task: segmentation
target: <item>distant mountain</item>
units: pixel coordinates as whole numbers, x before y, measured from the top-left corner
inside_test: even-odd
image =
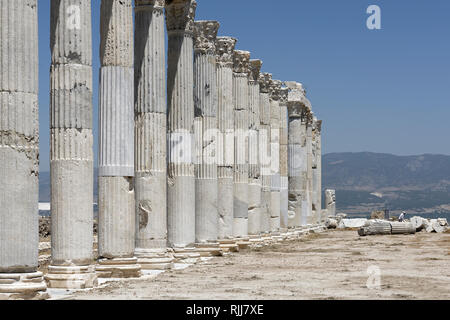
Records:
[[[365,153],[332,153],[323,156],[323,187],[337,190],[337,209],[343,212],[354,213],[365,213],[377,209],[388,208],[395,211],[404,210],[414,213],[429,213],[450,212],[450,156],[428,154],[416,156],[398,156],[387,154],[363,152]]]
[[[329,188],[337,190],[337,210],[341,212],[366,214],[374,210],[387,208],[397,212],[405,209],[408,213],[443,213],[450,214],[450,156],[440,155],[398,156],[387,154],[363,152],[365,153],[333,153],[324,155],[322,160],[323,170],[323,190]],[[50,202],[50,174],[43,171],[40,175],[40,202]],[[94,201],[97,201],[97,170],[95,170],[94,193]]]

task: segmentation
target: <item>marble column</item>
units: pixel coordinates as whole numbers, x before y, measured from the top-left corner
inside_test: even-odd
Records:
[[[261,230],[261,191],[262,187],[261,174],[261,167],[259,159],[259,140],[260,118],[260,92],[259,77],[262,64],[262,60],[250,60],[249,87],[249,144],[249,172],[248,205],[248,235],[258,235]]]
[[[288,218],[289,216],[288,225],[291,228],[296,228],[306,224],[306,194],[307,172],[306,132],[306,123],[307,117],[310,111],[309,101],[306,99],[304,90],[301,84],[294,82],[286,82],[285,85],[289,88],[288,99],[288,112],[289,116],[288,133],[288,160],[289,184],[288,189],[289,197]]]
[[[233,69],[233,99],[235,127],[235,156],[234,179],[234,214],[233,233],[235,237],[244,237],[248,235],[248,184],[249,170],[248,159],[249,161],[248,142],[249,114],[249,89],[248,82],[249,70],[250,52],[247,51],[235,50],[233,60],[234,64]]]
[[[218,196],[218,212],[219,216],[218,233],[219,239],[229,239],[233,237],[233,225],[234,217],[233,212],[234,200],[234,184],[233,180],[234,156],[234,120],[233,91],[233,53],[237,40],[230,37],[218,37],[216,41],[217,84],[218,99],[217,106],[217,113],[219,134],[218,147]]]
[[[280,106],[280,226],[282,230],[287,231],[288,225],[288,115],[287,106],[288,94],[289,88],[283,87],[280,91],[280,100],[279,104]]]
[[[327,216],[336,216],[336,191],[332,189],[328,189],[326,190],[325,191],[325,201]]]
[[[0,141],[0,273],[0,300],[11,299],[47,299],[46,286],[42,273],[37,271],[38,267],[39,223],[38,219],[39,173],[39,136],[38,103],[38,33],[37,0],[0,1]]]
[[[52,258],[49,274],[45,277],[50,288],[87,288],[97,286],[97,277],[94,272],[93,261],[93,145],[92,122],[92,55],[91,0],[51,0],[51,44],[52,60],[50,80],[51,100],[50,129],[51,158],[50,156],[51,178]]]
[[[317,199],[316,210],[318,210],[318,223],[322,223],[325,218],[322,212],[322,138],[322,120],[318,120],[316,128],[316,151],[317,162],[316,179],[316,187]]]
[[[167,78],[168,90],[168,135],[169,144],[167,205],[168,223],[168,242],[170,246],[183,248],[192,246],[195,242],[195,180],[193,156],[194,93],[193,86],[193,35],[196,1],[192,0],[167,0],[166,5],[166,22],[168,34],[168,74]]]
[[[314,223],[319,224],[321,221],[321,138],[320,134],[321,126],[322,121],[321,121],[314,117],[313,122],[313,130],[312,134],[313,146],[313,170],[312,174],[313,176],[312,181],[313,195],[312,202],[314,219]]]
[[[312,145],[313,140],[312,136],[314,120],[314,115],[312,112],[307,116],[306,127],[306,141],[307,163],[306,196],[306,224],[314,224],[313,205],[313,143]]]
[[[134,98],[135,114],[135,185],[136,245],[135,254],[138,258],[138,263],[146,270],[168,269],[173,267],[173,259],[167,247],[167,127],[166,78],[164,0],[135,0],[135,48],[134,52],[135,68],[134,86],[135,90]]]
[[[260,229],[261,233],[269,233],[271,230],[270,224],[271,218],[270,208],[271,194],[271,145],[270,141],[271,133],[271,118],[270,93],[270,84],[272,79],[272,75],[268,73],[260,73],[259,77],[260,93],[260,117],[259,140],[259,153],[261,182],[262,186],[261,193],[260,224]]]
[[[99,277],[140,277],[140,268],[134,255],[135,245],[134,161],[134,88],[133,29],[132,0],[102,0],[100,21],[101,29],[100,60],[101,60],[99,98],[99,211],[98,237],[99,265],[95,268]]]
[[[220,25],[217,21],[195,21],[194,26],[194,103],[195,117],[194,121],[195,143],[195,198],[196,218],[195,222],[196,238],[196,245],[200,252],[203,248],[206,254],[211,249],[219,247],[218,238],[219,217],[218,210],[218,188],[217,155],[218,126],[217,113],[217,85],[216,52],[215,44],[218,30]]]
[[[280,149],[280,107],[279,103],[282,84],[280,80],[272,80],[270,84],[270,101],[271,117],[270,121],[271,131],[270,139],[271,143],[271,183],[270,218],[270,224],[271,232],[278,232],[280,229],[280,214],[281,210],[280,185]]]

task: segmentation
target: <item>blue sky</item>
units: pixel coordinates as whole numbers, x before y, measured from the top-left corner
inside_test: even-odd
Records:
[[[305,85],[315,113],[323,122],[323,153],[369,151],[408,155],[430,153],[450,155],[450,40],[450,0],[387,0],[383,1],[349,0],[198,0],[197,20],[217,20],[222,24],[218,35],[229,35],[238,38],[237,49],[251,51],[252,58],[263,59],[263,71],[273,73],[275,79],[300,81]],[[49,40],[50,24],[50,0],[38,0],[39,6],[40,73],[40,95],[41,171],[49,171],[49,82],[50,54]],[[97,98],[99,58],[99,14],[100,0],[93,0],[94,91],[94,134],[97,139]],[[382,30],[370,30],[366,28],[367,7],[373,3],[381,7]]]

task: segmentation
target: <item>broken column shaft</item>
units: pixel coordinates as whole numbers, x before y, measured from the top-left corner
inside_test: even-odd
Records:
[[[9,299],[47,299],[46,286],[42,272],[37,272],[38,267],[39,223],[38,219],[39,173],[38,66],[37,0],[0,1],[0,160],[0,300]]]
[[[97,271],[101,277],[135,277],[140,275],[140,267],[136,264],[137,260],[134,256],[135,238],[134,171],[134,85],[133,33],[132,0],[121,1],[117,0],[101,0],[101,33],[100,56],[101,63],[100,78],[99,101],[99,215],[98,239],[99,265]]]
[[[234,116],[233,93],[233,53],[237,40],[230,37],[218,37],[216,43],[217,83],[218,98],[217,107],[217,113],[219,136],[217,151],[218,151],[218,196],[218,212],[219,216],[218,233],[219,239],[225,239],[233,237],[233,225],[234,217],[233,213],[234,199],[234,171]]]
[[[307,156],[306,151],[306,121],[309,110],[309,102],[305,97],[303,88],[300,83],[292,82],[285,83],[289,90],[288,97],[288,112],[289,116],[288,131],[288,163],[289,181],[288,185],[289,199],[288,215],[289,217],[288,224],[290,228],[300,227],[302,223],[303,211],[306,211]]]
[[[166,4],[166,22],[168,34],[168,123],[169,145],[167,205],[168,223],[168,244],[173,247],[185,247],[195,243],[195,181],[193,157],[193,135],[194,113],[193,82],[193,31],[196,6],[196,0],[168,0]]]
[[[249,110],[249,92],[248,81],[250,52],[247,51],[235,50],[233,59],[234,63],[233,70],[233,99],[235,127],[235,156],[234,179],[234,216],[233,233],[235,237],[242,237],[248,235],[248,174],[249,170],[248,161],[249,156],[248,149]]]
[[[52,54],[51,77],[51,115],[50,119],[51,135],[51,177],[52,261],[46,278],[50,287],[57,288],[86,288],[96,286],[97,280],[92,266],[93,258],[93,145],[92,122],[92,54],[91,1],[81,0],[51,0],[51,44]]]

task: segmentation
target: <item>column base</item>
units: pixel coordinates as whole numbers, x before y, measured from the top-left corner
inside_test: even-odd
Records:
[[[91,266],[50,266],[48,272],[48,273],[45,277],[49,288],[62,289],[84,289],[93,288],[98,286],[98,279],[96,274],[94,266],[90,265]]]
[[[195,244],[197,253],[199,253],[201,257],[210,257],[223,256],[223,252],[218,242],[213,242],[209,243],[197,243]]]
[[[260,235],[249,235],[248,239],[249,237],[250,246],[255,247],[261,247],[264,243],[264,241]]]
[[[0,273],[0,300],[44,300],[49,298],[47,291],[47,286],[43,276],[42,272],[35,272],[33,273],[6,273],[4,274]]]
[[[173,247],[174,255],[173,253],[174,258],[174,262],[183,263],[194,264],[200,261],[201,257],[201,255],[197,252],[197,248],[193,247],[175,247],[174,249]]]
[[[239,248],[239,250],[248,249],[250,248],[251,243],[249,237],[238,237],[234,239]]]
[[[138,258],[114,258],[112,259],[102,259],[98,260],[98,264],[96,266],[96,271],[98,278],[138,278],[142,276],[141,269],[141,265],[138,264]]]
[[[171,252],[171,250],[163,248],[159,249],[146,249],[138,248],[134,251],[142,270],[158,270],[156,271],[164,270],[168,270],[174,268],[174,258]]]
[[[219,246],[220,248],[225,254],[233,252],[239,252],[239,247],[234,240],[230,239],[221,239],[223,240],[219,240]]]

